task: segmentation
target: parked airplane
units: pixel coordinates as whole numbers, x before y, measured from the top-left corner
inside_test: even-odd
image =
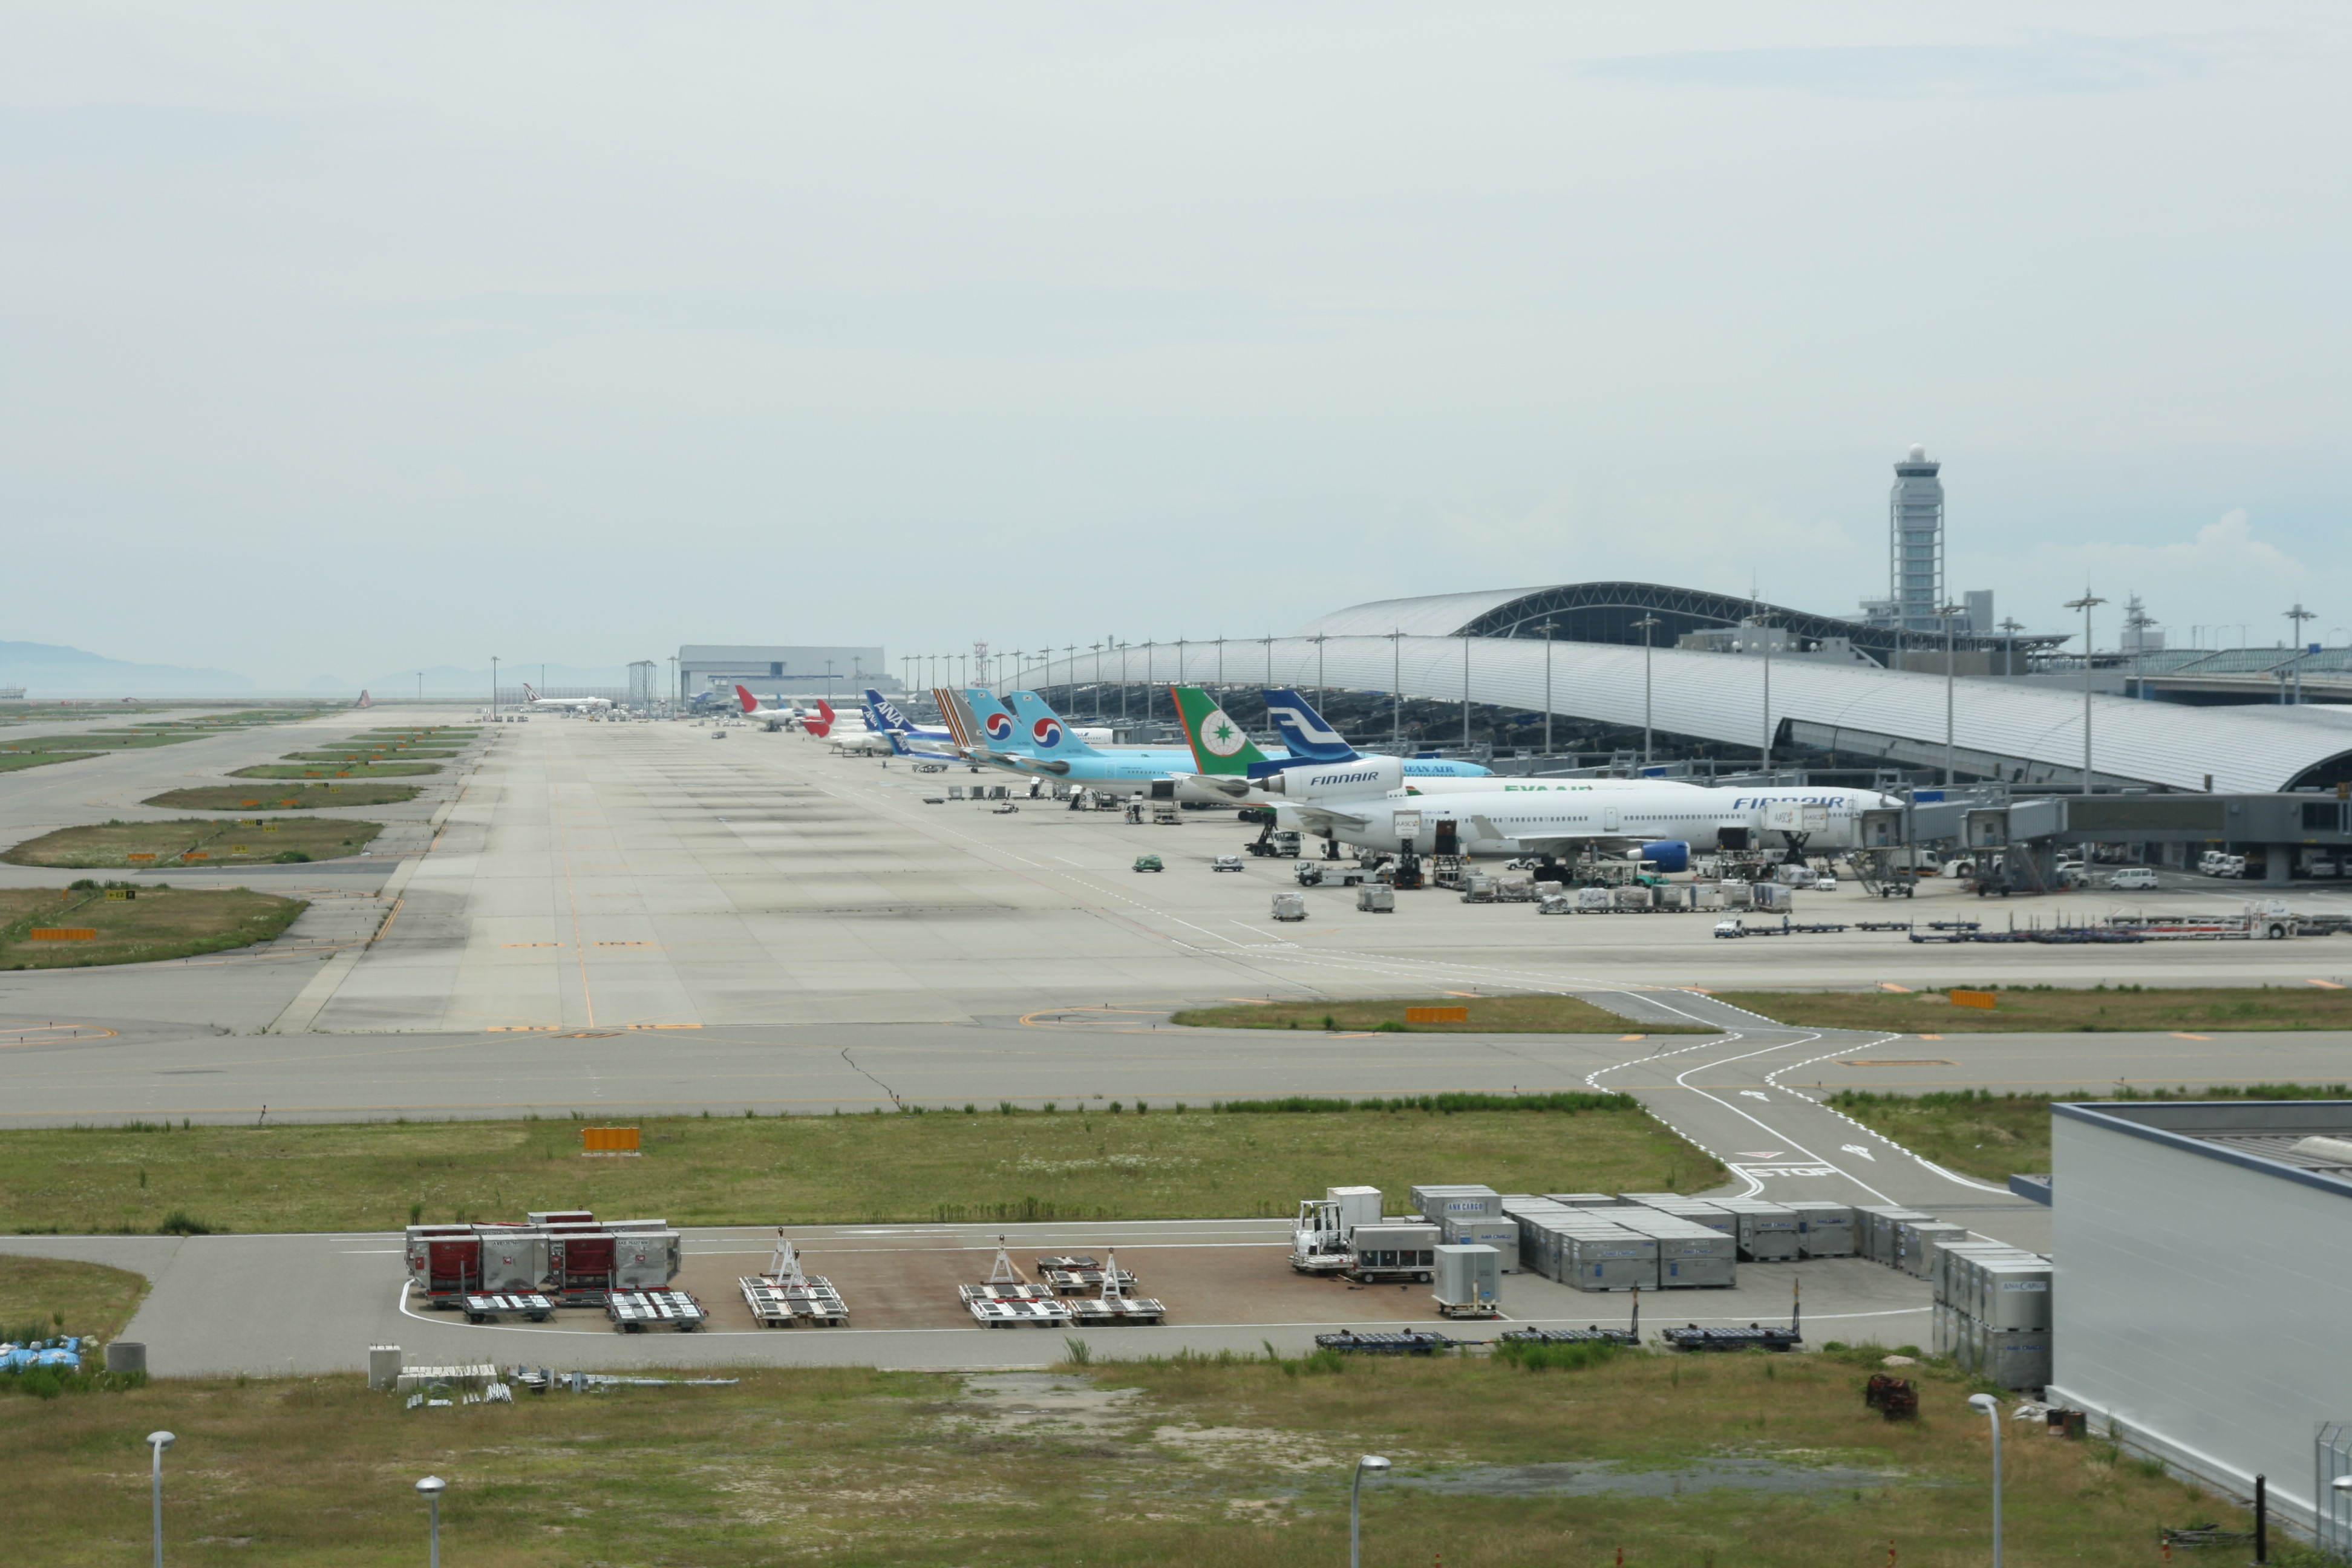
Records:
[[[1124,747],[1103,752],[1072,734],[1059,716],[1034,692],[1012,692],[1010,709],[983,689],[940,689],[935,694],[958,745],[973,762],[1014,773],[1112,793],[1153,795],[1181,800],[1230,802],[1235,787],[1247,794],[1242,781],[1220,781],[1223,787],[1211,787],[1200,776],[1190,749]]]
[[[1263,776],[1310,763],[1318,764],[1396,761],[1401,763],[1400,777],[1409,782],[1492,777],[1492,770],[1474,762],[1413,755],[1395,758],[1359,753],[1296,689],[1266,689],[1262,692],[1270,716],[1286,744],[1289,758],[1257,774]]]
[[[881,731],[898,734],[908,739],[946,742],[953,740],[950,731],[944,726],[931,727],[915,725],[898,706],[885,698],[875,689],[865,689],[863,707],[869,725]]]
[[[824,699],[817,699],[813,709],[786,705],[762,706],[757,698],[743,686],[734,688],[742,711],[747,716],[760,720],[771,731],[795,727],[822,739],[829,734],[837,716]]]
[[[1769,833],[1779,833],[1790,850],[1857,847],[1863,811],[1899,807],[1896,798],[1868,790],[1801,787],[1737,788],[1647,782],[1624,789],[1563,790],[1533,781],[1526,784],[1498,781],[1486,792],[1448,792],[1418,799],[1327,797],[1287,805],[1304,831],[1375,848],[1445,854],[1556,857],[1594,849],[1654,862],[1665,871],[1685,870],[1691,849],[1761,847]]]
[[[533,711],[601,712],[610,710],[614,705],[610,700],[597,697],[575,698],[541,698],[527,681],[522,686],[526,700],[524,706]]]

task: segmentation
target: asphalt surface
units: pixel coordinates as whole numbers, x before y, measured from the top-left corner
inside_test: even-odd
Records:
[[[1629,1091],[1738,1173],[1734,1191],[1920,1205],[2023,1246],[2047,1247],[2048,1211],[1925,1163],[1814,1102],[1834,1088],[2107,1089],[2345,1077],[2346,1034],[1899,1036],[1794,1030],[1695,991],[1944,983],[2345,984],[2352,939],[2107,947],[1924,948],[1890,932],[1719,942],[1705,915],[1542,918],[1528,906],[1468,906],[1439,891],[1403,896],[1395,915],[1360,915],[1344,890],[1310,889],[1304,926],[1270,923],[1268,895],[1296,889],[1289,862],[1251,859],[1238,876],[1208,868],[1254,833],[1219,814],[1157,828],[1027,801],[1013,814],[926,798],[991,779],[836,757],[796,734],[544,719],[491,729],[413,805],[363,813],[393,826],[383,858],[323,864],[267,884],[317,901],[279,943],[175,964],[0,974],[0,1126],[182,1117],[201,1121],[857,1109],[878,1105],[1174,1100],[1598,1087]],[[1171,1009],[1215,1001],[1518,991],[1573,991],[1626,1018],[1618,1036],[1392,1036],[1172,1028]],[[0,776],[0,839],[142,810],[135,799],[368,727],[352,714]],[[2231,910],[2254,889],[2215,883],[2000,904],[1933,886],[1915,901],[1801,893],[1800,917],[2053,921],[2116,910]],[[177,1262],[266,1244],[317,1250],[320,1238],[73,1242]],[[385,1326],[381,1304],[324,1310],[339,1366]],[[140,1321],[194,1309],[201,1291],[158,1295]],[[316,1301],[350,1298],[340,1265],[321,1265]],[[2296,889],[2296,906],[2339,912],[2344,892]],[[58,873],[0,867],[8,884],[54,885]],[[1697,1022],[1722,1034],[1651,1036],[1646,1026]],[[1129,869],[1145,850],[1167,860],[1159,876]]]

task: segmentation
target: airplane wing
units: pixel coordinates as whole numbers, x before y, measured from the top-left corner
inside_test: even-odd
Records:
[[[1466,820],[1475,838],[1516,841],[1523,850],[1543,853],[1593,847],[1635,849],[1654,840],[1616,831],[1580,833],[1558,832],[1534,835],[1506,830],[1482,816],[1473,816]]]
[[[1362,829],[1369,826],[1372,819],[1368,816],[1356,816],[1323,807],[1300,805],[1289,807],[1303,826],[1311,831],[1321,832],[1338,829]]]

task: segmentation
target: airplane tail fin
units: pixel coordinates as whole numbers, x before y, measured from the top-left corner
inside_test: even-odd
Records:
[[[1244,731],[1202,689],[1190,686],[1172,686],[1169,689],[1183,725],[1186,739],[1202,775],[1246,774],[1251,764],[1267,760]]]
[[[1103,754],[1079,738],[1050,706],[1034,691],[1022,690],[1009,694],[1012,744],[1036,755],[1057,757],[1085,757]]]
[[[371,695],[367,689],[363,689],[359,697],[356,706],[361,709],[369,709],[373,706]]]
[[[747,715],[757,712],[759,707],[757,700],[744,686],[738,684],[735,690],[741,711]]]
[[[522,685],[522,689],[527,702],[534,703],[541,700],[534,688],[526,680]]]
[[[827,701],[821,698],[815,700],[819,717],[815,720],[803,719],[801,724],[803,731],[820,738],[827,736],[833,728],[836,716]]]
[[[979,719],[963,695],[951,689],[934,689],[933,694],[952,742],[958,749],[977,749],[982,744]]]
[[[864,708],[870,728],[887,733],[911,731],[912,724],[898,708],[886,699],[875,689],[866,689]]]
[[[1320,763],[1341,763],[1355,760],[1359,754],[1297,691],[1288,689],[1266,689],[1264,693],[1270,714],[1286,747],[1293,754]]]

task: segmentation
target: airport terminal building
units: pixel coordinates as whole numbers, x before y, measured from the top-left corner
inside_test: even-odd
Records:
[[[723,692],[740,682],[762,697],[774,694],[817,695],[854,693],[867,685],[896,693],[900,684],[889,675],[882,647],[733,645],[688,645],[680,647],[677,658],[678,701],[687,702],[715,689]]]

